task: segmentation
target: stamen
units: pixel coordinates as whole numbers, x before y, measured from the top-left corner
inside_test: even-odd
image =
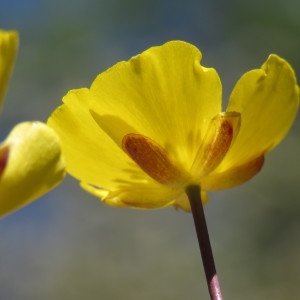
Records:
[[[181,171],[172,163],[169,157],[167,152],[158,144],[154,141],[149,138],[139,134],[135,134],[131,133],[124,136],[122,142],[122,146],[125,152],[138,164],[140,168],[148,174],[152,178],[160,183],[168,185],[172,185],[180,183],[183,179],[183,175]]]

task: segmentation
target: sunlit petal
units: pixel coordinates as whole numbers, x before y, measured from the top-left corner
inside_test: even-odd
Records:
[[[201,55],[200,51],[192,45],[181,41],[172,41],[161,46],[151,48],[126,62],[121,62],[99,75],[90,87],[93,97],[91,101],[91,111],[100,127],[120,145],[124,135],[131,133],[138,133],[153,139],[178,160],[182,161],[190,168],[193,156],[198,149],[201,137],[205,133],[211,119],[221,111],[221,84],[215,69],[205,68],[200,65]]]
[[[60,106],[51,116],[48,121],[48,125],[54,129],[60,137],[62,145],[62,150],[66,161],[67,171],[73,176],[83,182],[109,190],[113,190],[119,187],[120,183],[130,180],[137,182],[149,178],[128,156],[98,125],[94,120],[91,115],[88,108],[91,96],[88,89],[72,90],[63,99],[64,105]]]
[[[299,88],[296,81],[294,71],[286,61],[275,55],[270,55],[267,61],[263,64],[261,69],[251,71],[243,75],[236,85],[231,95],[227,111],[237,111],[242,115],[240,132],[234,144],[228,153],[222,164],[222,169],[225,170],[234,165],[238,165],[251,159],[256,157],[264,152],[268,152],[280,142],[289,130],[298,112],[299,102]]]
[[[0,149],[6,149],[7,159],[0,178],[0,216],[7,214],[31,202],[50,190],[63,180],[65,173],[64,163],[61,156],[60,142],[55,132],[44,123],[36,122],[26,122],[18,125],[13,129],[5,141],[1,144]]]

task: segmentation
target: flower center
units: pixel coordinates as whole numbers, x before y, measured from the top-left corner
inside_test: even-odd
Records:
[[[133,133],[126,134],[122,140],[122,148],[128,155],[142,170],[159,183],[174,187],[182,187],[191,182],[201,182],[201,178],[205,177],[214,170],[222,161],[239,131],[240,125],[240,114],[236,112],[228,112],[219,114],[211,120],[206,133],[196,155],[188,174],[180,165],[174,163],[168,152],[153,140],[145,136],[139,134]]]
[[[169,185],[175,185],[182,184],[184,180],[185,176],[183,171],[176,167],[170,159],[168,155],[167,151],[154,141],[147,137],[139,134],[130,133],[124,136],[122,142],[122,147],[125,152],[138,164],[140,168],[156,181],[162,184]]]

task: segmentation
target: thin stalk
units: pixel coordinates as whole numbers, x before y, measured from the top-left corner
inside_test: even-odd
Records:
[[[196,185],[191,185],[186,188],[186,192],[188,196],[190,203],[197,235],[205,273],[209,292],[211,300],[223,300],[214,261],[208,231],[204,211],[201,199],[200,187]]]

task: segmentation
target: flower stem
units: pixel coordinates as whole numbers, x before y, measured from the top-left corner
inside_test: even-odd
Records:
[[[188,196],[190,203],[199,244],[201,254],[205,273],[209,292],[211,300],[221,300],[223,299],[216,270],[213,256],[210,241],[205,218],[204,211],[201,199],[200,187],[196,185],[191,185],[186,188],[186,192]]]

